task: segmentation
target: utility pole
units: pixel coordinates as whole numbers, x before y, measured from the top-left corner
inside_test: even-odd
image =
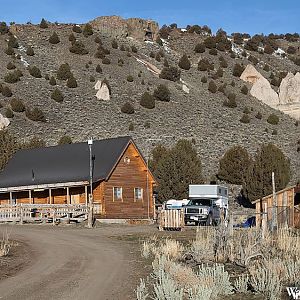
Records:
[[[275,231],[277,224],[277,201],[276,197],[275,182],[275,175],[273,171],[272,173],[272,183],[273,195],[272,212],[272,231]]]
[[[89,171],[90,187],[90,191],[88,205],[88,228],[92,228],[93,226],[93,163],[92,150],[93,140],[92,138],[88,140],[89,152],[89,167],[90,173]]]

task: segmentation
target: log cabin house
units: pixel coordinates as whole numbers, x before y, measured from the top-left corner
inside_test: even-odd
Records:
[[[289,227],[300,228],[300,185],[288,187],[275,193],[276,197],[274,202],[273,194],[264,197],[251,202],[255,204],[256,210],[256,222],[257,226],[261,226],[263,221],[265,221],[266,225],[270,226],[272,219],[273,207],[275,202],[276,212],[276,222],[277,227]]]
[[[73,144],[18,151],[9,161],[6,167],[0,174],[0,205],[25,203],[36,204],[87,204],[88,198],[91,192],[89,184],[90,176],[90,168],[89,145],[85,143],[77,143]],[[94,141],[92,146],[93,166],[93,183],[92,188],[95,217],[113,219],[118,218],[127,219],[154,218],[153,187],[155,183],[154,177],[148,169],[145,160],[135,144],[129,136]]]

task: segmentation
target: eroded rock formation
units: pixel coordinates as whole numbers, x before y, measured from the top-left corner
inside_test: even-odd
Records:
[[[5,117],[1,114],[0,115],[0,130],[2,130],[6,128],[10,123],[9,119]]]
[[[114,37],[132,37],[139,40],[155,40],[158,34],[159,26],[157,22],[153,21],[146,20],[138,18],[134,18],[124,19],[118,16],[106,16],[97,18],[90,22],[93,28]]]
[[[106,101],[110,100],[110,91],[107,85],[104,81],[98,80],[95,85],[95,89],[98,90],[96,94],[97,99],[101,100],[105,100]]]
[[[282,79],[279,90],[279,101],[281,105],[288,104],[299,103],[300,105],[300,74],[299,72],[294,75],[292,73],[288,73],[286,77]]]
[[[255,68],[253,65],[249,64],[245,69],[239,78],[246,82],[252,83],[253,84],[257,82],[260,78],[264,78]]]

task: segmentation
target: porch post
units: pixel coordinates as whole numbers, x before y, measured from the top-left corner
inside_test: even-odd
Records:
[[[49,204],[52,204],[52,191],[53,190],[49,189]]]
[[[89,204],[88,203],[88,188],[89,187],[85,186],[85,205]]]
[[[12,192],[10,192],[10,205],[12,205]]]
[[[69,187],[67,187],[67,204],[70,204],[70,198],[69,191]]]
[[[33,204],[32,198],[32,194],[30,189],[29,192],[29,196],[30,204]]]

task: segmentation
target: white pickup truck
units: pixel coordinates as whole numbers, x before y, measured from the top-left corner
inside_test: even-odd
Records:
[[[228,207],[228,188],[224,186],[218,185],[189,185],[189,200],[188,204],[184,207],[185,211],[185,223],[193,222],[197,225],[204,224],[210,226],[219,224],[221,217],[221,211],[224,211],[226,218],[226,214]]]

